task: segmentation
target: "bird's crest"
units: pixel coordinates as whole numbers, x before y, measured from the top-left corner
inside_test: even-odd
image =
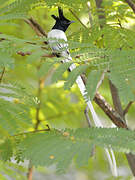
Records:
[[[51,15],[53,19],[57,20],[55,21],[60,20],[64,20],[71,21],[69,20],[68,19],[64,17],[63,12],[63,11],[59,6],[58,9],[59,17],[54,15]]]

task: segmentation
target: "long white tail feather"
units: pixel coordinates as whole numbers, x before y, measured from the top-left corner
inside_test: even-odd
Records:
[[[96,113],[92,104],[89,98],[88,100],[86,95],[87,93],[86,88],[82,79],[81,76],[78,76],[76,80],[76,82],[84,99],[86,102],[89,109],[91,113],[96,127],[103,127],[103,125]],[[108,159],[111,171],[113,175],[113,176],[117,177],[118,175],[116,162],[114,153],[112,149],[108,150],[107,148],[104,148]],[[71,71],[77,67],[75,66],[77,65],[73,64],[69,67],[70,71]],[[69,59],[64,60],[64,62],[70,62],[68,61],[72,60],[71,56]]]
[[[110,152],[112,156],[113,165],[112,168],[113,166],[112,172],[115,177],[117,177],[118,176],[117,167],[116,161],[114,153],[112,149],[110,149]]]

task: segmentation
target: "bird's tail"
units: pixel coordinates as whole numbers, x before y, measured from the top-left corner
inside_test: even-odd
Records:
[[[93,118],[93,120],[95,124],[96,127],[103,127],[103,125],[101,121],[97,115],[91,102],[90,99],[88,99],[86,95],[87,93],[85,85],[81,77],[82,76],[78,76],[76,80],[76,82],[84,99],[85,100],[90,111]],[[112,149],[108,150],[109,149],[105,148],[105,151],[109,162],[110,168],[112,172],[113,176],[117,176],[118,175],[117,171],[117,167],[114,153]],[[77,65],[73,64],[69,67],[70,72],[71,71],[77,67],[75,66]],[[70,59],[66,60],[64,60],[64,62],[68,62],[72,59],[68,60]]]

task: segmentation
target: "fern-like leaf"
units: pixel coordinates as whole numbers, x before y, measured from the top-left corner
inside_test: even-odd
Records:
[[[13,148],[12,141],[10,139],[6,139],[6,141],[4,143],[0,144],[0,158],[4,161],[10,160],[10,159],[13,155]]]
[[[31,123],[30,108],[34,106],[35,106],[34,97],[35,96],[30,95],[24,87],[16,84],[10,85],[12,84],[1,84],[0,87],[0,123],[1,135],[6,134],[12,134],[19,131],[21,128],[22,130],[27,128],[30,127]]]
[[[65,63],[60,65],[59,66],[55,71],[52,77],[52,81],[55,82],[57,82],[60,78],[61,80],[61,78],[63,74],[69,67],[72,63],[70,62]]]
[[[76,158],[76,163],[77,161],[78,166],[86,165],[88,163],[88,159],[90,158],[93,145],[96,145],[107,148],[112,148],[120,152],[124,152],[128,153],[130,152],[135,153],[135,139],[134,141],[135,132],[133,131],[123,129],[113,128],[83,128],[74,130],[67,129],[63,131],[53,130],[49,132],[34,134],[27,135],[25,139],[21,142],[19,146],[24,149],[23,154],[22,154],[24,159],[25,158],[31,160],[34,165],[37,165],[48,166],[52,164],[56,164],[57,166],[57,170],[60,172],[64,172],[67,168],[71,162],[74,157]]]
[[[64,89],[70,89],[75,82],[78,76],[83,73],[86,69],[87,68],[89,67],[86,65],[81,65],[83,66],[79,66],[74,69],[69,75],[66,82],[64,84]]]
[[[96,88],[102,74],[102,72],[98,71],[91,71],[88,76],[86,87],[86,89],[88,93],[88,95],[89,95],[91,100],[93,100],[94,97],[96,92]]]

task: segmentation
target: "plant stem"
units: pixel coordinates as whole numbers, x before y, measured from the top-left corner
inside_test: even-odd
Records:
[[[1,74],[0,79],[0,84],[2,82],[5,71],[5,67],[4,67]]]
[[[109,118],[116,126],[120,128],[124,128],[128,129],[128,128],[125,122],[119,114],[110,106],[104,98],[103,96],[102,96],[98,93],[96,93],[94,100],[96,104],[100,105],[99,106],[105,113]]]
[[[133,103],[133,101],[130,101],[126,107],[123,111],[123,115],[125,116],[128,111],[130,107]]]
[[[85,25],[78,17],[70,8],[69,10],[72,14],[80,23],[83,27],[87,29],[87,27]]]
[[[109,79],[110,91],[111,89],[112,98],[114,106],[115,109],[120,116],[124,119],[125,119],[123,115],[123,111],[120,99],[118,93],[117,89],[111,81]]]
[[[90,26],[92,29],[93,21],[91,11],[91,6],[90,2],[87,2],[88,12],[89,10],[88,15],[89,13],[89,20]]]
[[[39,101],[36,109],[36,115],[35,119],[36,117],[35,131],[37,131],[40,123],[41,121],[40,120],[40,116],[41,102],[41,95],[43,87],[44,81],[44,79],[40,78],[39,77],[38,84],[38,88],[37,97]],[[28,180],[32,180],[32,174],[34,166],[32,165],[31,161],[29,161],[28,176]],[[41,66],[41,63],[37,68],[37,70],[39,70]]]
[[[30,160],[29,164],[27,178],[28,176],[28,180],[32,180],[32,177],[33,167],[31,163],[31,162]]]
[[[39,25],[32,17],[28,19],[24,19],[25,22],[30,25],[31,28],[35,31],[38,36],[43,36],[47,37],[47,34],[46,33],[40,25]]]

